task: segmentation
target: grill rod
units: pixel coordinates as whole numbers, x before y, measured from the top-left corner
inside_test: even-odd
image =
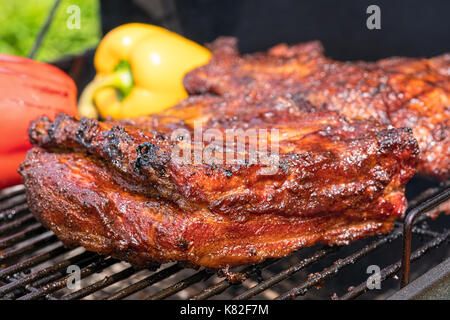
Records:
[[[326,279],[337,273],[341,269],[351,264],[377,249],[383,245],[396,239],[401,235],[401,231],[398,228],[397,230],[373,242],[354,253],[350,255],[343,259],[340,259],[335,262],[331,266],[326,268],[319,273],[315,274],[312,278],[284,293],[277,297],[276,300],[282,300],[293,299],[299,295],[305,295],[309,288],[318,285]]]
[[[271,277],[266,280],[261,282],[243,293],[233,298],[233,300],[243,300],[248,299],[266,290],[297,272],[314,263],[318,261],[325,256],[330,253],[334,251],[334,248],[328,247],[317,252],[310,257],[302,260],[295,265]]]
[[[421,247],[413,252],[411,256],[411,261],[414,261],[418,259],[424,254],[433,248],[437,247],[445,241],[450,237],[450,231],[448,231],[443,234],[431,240]],[[354,299],[356,298],[364,293],[368,290],[366,282],[363,282],[349,292],[337,299],[344,300]],[[400,269],[403,261],[398,261],[398,262],[387,267],[381,270],[380,275],[381,279],[379,280],[383,281],[390,277],[394,276]]]
[[[32,250],[36,250],[43,246],[50,244],[57,241],[57,237],[50,231],[49,231],[42,234],[27,244],[14,249],[6,251],[0,254],[0,263],[4,263],[6,261]]]
[[[0,296],[3,296],[8,293],[16,289],[24,286],[51,274],[64,270],[69,266],[74,264],[78,264],[95,259],[97,257],[95,254],[86,251],[80,254],[41,270],[26,276],[20,279],[13,281],[6,285],[0,288]]]
[[[401,287],[406,286],[409,282],[410,270],[411,256],[411,252],[412,230],[414,224],[417,219],[426,212],[436,207],[441,204],[446,200],[450,199],[450,188],[446,188],[446,189],[437,195],[413,208],[407,215],[404,221],[403,228],[403,247],[402,252],[401,275]]]
[[[115,300],[122,299],[132,294],[148,287],[153,284],[158,282],[171,276],[183,269],[178,263],[169,267],[159,271],[123,289],[118,291],[111,295],[106,298],[108,300]]]
[[[25,189],[24,185],[22,184],[0,190],[0,202],[3,202],[8,199],[14,196],[24,193]]]
[[[233,282],[226,279],[210,287],[204,289],[200,292],[190,298],[192,300],[203,300],[219,294],[221,293],[233,285],[241,284],[244,281],[237,281]],[[244,268],[241,272],[244,276],[243,278],[246,279],[247,277],[257,273],[262,269],[266,267],[271,265],[280,260],[281,259],[269,259],[259,264],[255,265],[251,265]]]
[[[37,299],[46,295],[47,294],[54,292],[65,287],[67,284],[71,275],[68,275],[56,281],[46,285],[27,294],[17,299],[20,300],[32,300]],[[91,259],[86,260],[88,265],[82,268],[80,273],[80,277],[84,278],[94,273],[102,270],[107,267],[108,267],[117,262],[117,260],[110,258],[103,259],[105,258],[98,259],[98,257],[94,257]],[[80,290],[81,292],[80,297],[89,287]]]
[[[3,211],[0,211],[0,222],[9,221],[7,220],[12,220],[15,216],[28,211],[28,207],[27,203],[22,203],[23,204],[13,205],[12,210],[11,208]],[[26,199],[22,199],[22,202],[25,200]],[[0,202],[1,204],[1,199]]]
[[[194,284],[207,279],[214,274],[205,269],[204,269],[180,281],[175,284],[164,289],[155,294],[152,295],[146,298],[146,300],[161,300],[166,298]]]

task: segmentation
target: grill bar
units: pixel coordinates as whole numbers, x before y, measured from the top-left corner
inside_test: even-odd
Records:
[[[25,189],[24,185],[20,184],[6,189],[0,190],[0,202],[3,202],[8,199],[15,196],[20,194],[24,194]]]
[[[51,232],[47,232],[37,237],[32,241],[27,244],[14,249],[3,252],[0,256],[0,263],[2,263],[13,258],[32,250],[36,250],[44,246],[53,242],[57,241],[56,236]]]
[[[29,226],[25,229],[21,231],[10,236],[5,237],[0,239],[0,249],[2,249],[6,248],[23,240],[25,240],[30,237],[34,236],[47,230],[40,224],[36,223]]]
[[[235,281],[233,282],[226,279],[210,287],[206,288],[191,298],[193,300],[203,300],[219,294],[221,293],[233,285],[239,284],[243,281]],[[262,269],[274,263],[280,259],[269,259],[259,264],[246,267],[242,272],[242,278],[247,278],[247,277],[257,273]]]
[[[412,232],[418,235],[430,237],[432,237],[432,238],[440,236],[440,234],[441,233],[428,230],[421,228],[413,227]]]
[[[95,254],[88,252],[84,252],[80,254],[55,264],[54,265],[26,276],[22,278],[0,287],[0,297],[13,290],[22,287],[26,285],[42,278],[49,275],[65,269],[70,265],[79,264],[87,259],[92,259],[97,258]]]
[[[186,278],[171,286],[166,288],[155,294],[147,298],[147,300],[159,300],[164,299],[192,285],[208,278],[213,274],[204,269],[187,278]]]
[[[13,210],[15,206],[18,206],[25,203],[26,202],[26,198],[25,194],[19,194],[5,201],[0,203],[0,212],[9,210]],[[0,215],[1,217],[1,213]]]
[[[39,264],[57,256],[65,252],[66,251],[62,245],[37,255],[22,262],[17,264],[15,264],[0,271],[0,279],[21,271],[28,269]]]
[[[18,300],[30,300],[39,298],[45,295],[56,291],[67,286],[67,283],[71,276],[72,275],[68,275],[55,282],[46,285],[39,289],[35,290],[28,294],[24,296],[19,298]],[[80,275],[81,278],[84,278],[113,264],[117,262],[116,260],[110,258],[106,260],[102,258],[96,257],[93,259],[89,259],[88,262],[89,264],[81,270]],[[81,295],[79,290],[73,295],[77,293]]]
[[[62,298],[65,300],[79,299],[87,296],[99,290],[109,286],[130,276],[135,273],[135,269],[133,267],[129,267],[121,271],[110,276],[106,276],[101,280],[82,289],[66,296]],[[114,263],[119,261],[113,261]],[[112,260],[114,259],[109,259]]]
[[[435,196],[427,200],[420,204],[409,212],[406,217],[404,222],[403,229],[403,239],[402,262],[402,270],[401,287],[405,286],[409,283],[411,247],[412,235],[412,230],[415,220],[426,212],[442,203],[450,198],[450,188],[447,189]]]
[[[316,262],[329,253],[334,250],[331,248],[327,248],[319,251],[312,255],[312,256],[305,259],[293,266],[271,277],[255,286],[243,293],[233,298],[233,300],[243,300],[248,299],[258,294],[280,282],[285,279],[286,279],[295,273]]]
[[[176,264],[150,275],[146,278],[139,281],[134,284],[127,287],[107,297],[108,300],[115,300],[122,299],[149,286],[168,278],[183,269],[180,265]]]
[[[421,257],[430,250],[440,245],[450,237],[450,231],[448,231],[441,235],[440,235],[419,248],[412,253],[411,257],[411,261],[415,261]],[[368,290],[366,282],[360,284],[347,293],[338,299],[345,300],[354,299],[364,293]],[[400,269],[403,261],[398,261],[398,262],[385,268],[381,270],[380,274],[381,278],[381,281],[383,281],[390,277],[394,276]]]
[[[15,217],[15,216],[28,211],[28,207],[26,203],[24,203],[17,205],[13,205],[8,209],[7,209],[0,211],[0,222],[11,220]]]
[[[360,250],[346,257],[346,258],[337,260],[332,266],[325,268],[322,272],[314,274],[311,278],[301,284],[282,294],[275,299],[279,300],[293,299],[299,295],[304,295],[311,287],[316,286],[328,278],[338,273],[338,271],[360,259],[376,249],[389,242],[392,241],[401,236],[401,231],[397,229],[397,230],[386,236],[379,239],[364,247]]]
[[[35,220],[33,215],[30,213],[22,217],[13,221],[0,226],[0,235],[1,235],[15,229],[30,223],[31,221]]]

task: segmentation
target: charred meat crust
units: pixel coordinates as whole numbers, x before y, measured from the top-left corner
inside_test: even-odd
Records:
[[[445,180],[450,177],[450,57],[449,53],[429,59],[396,57],[381,60],[377,62],[342,62],[329,59],[324,56],[320,43],[314,42],[300,44],[292,46],[278,45],[265,52],[243,55],[238,52],[236,39],[220,38],[211,45],[213,57],[209,63],[188,73],[184,79],[184,85],[190,94],[203,96],[208,93],[223,97],[261,101],[273,96],[300,97],[309,101],[314,105],[337,111],[347,118],[369,119],[373,118],[384,124],[399,127],[410,127],[419,144],[421,156],[418,169],[421,174]]]
[[[151,265],[155,262],[184,261],[190,264],[216,268],[259,262],[267,258],[284,256],[299,248],[316,244],[344,244],[363,237],[389,232],[396,218],[405,212],[404,184],[414,175],[418,157],[418,146],[409,129],[389,128],[371,120],[347,120],[336,113],[312,106],[302,100],[282,98],[270,99],[256,104],[207,96],[203,98],[189,98],[162,114],[140,119],[106,122],[84,119],[79,120],[60,113],[53,122],[44,117],[32,122],[29,131],[30,139],[37,147],[30,150],[20,168],[30,208],[35,216],[68,246],[82,245],[88,250],[116,257],[138,265]],[[172,140],[169,129],[183,128],[192,134],[194,119],[200,119],[204,127],[222,130],[229,128],[242,129],[260,128],[280,130],[279,142],[280,162],[275,175],[262,176],[256,174],[259,164],[180,164],[172,159],[171,150],[180,139]]]
[[[184,210],[193,211],[203,208],[236,217],[249,214],[273,213],[290,216],[309,216],[325,212],[344,212],[349,215],[358,215],[361,210],[367,215],[402,215],[404,208],[402,204],[393,204],[391,208],[384,206],[391,193],[401,193],[405,184],[414,174],[418,156],[417,144],[408,129],[390,129],[365,121],[349,122],[330,111],[300,113],[299,117],[282,120],[271,119],[273,127],[280,128],[279,151],[279,163],[276,173],[267,176],[258,174],[263,166],[259,164],[181,164],[172,158],[171,152],[174,142],[168,137],[161,139],[153,133],[90,120],[78,120],[66,115],[59,115],[52,124],[45,118],[37,119],[30,127],[30,136],[36,145],[51,151],[65,150],[90,154],[110,165],[133,184],[149,189],[152,193],[175,203]],[[270,122],[256,122],[257,127],[271,126]],[[245,123],[248,129],[248,123],[236,117],[233,124]],[[209,124],[217,128],[217,123],[209,119]]]
[[[154,262],[185,261],[191,264],[214,268],[261,262],[265,258],[282,257],[300,248],[318,243],[343,245],[360,238],[388,232],[392,229],[395,217],[378,216],[374,217],[321,214],[311,217],[288,217],[275,214],[250,215],[241,221],[204,209],[187,213],[169,201],[147,197],[131,191],[123,183],[113,180],[116,174],[112,168],[94,157],[76,153],[51,153],[39,148],[33,148],[28,154],[21,168],[30,208],[36,217],[49,228],[68,246],[82,245],[88,250],[122,259],[137,265],[154,265]]]

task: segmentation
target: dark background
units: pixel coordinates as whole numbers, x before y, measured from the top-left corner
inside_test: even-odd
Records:
[[[123,23],[137,21],[158,24],[180,33],[187,37],[200,43],[208,42],[222,35],[238,36],[241,51],[246,52],[260,51],[280,42],[294,43],[317,39],[322,41],[326,50],[326,54],[332,58],[344,60],[374,60],[394,55],[409,56],[431,56],[450,51],[450,0],[384,0],[265,0],[136,0],[132,1],[120,0],[102,0],[102,16],[104,32],[108,31],[114,27]],[[366,20],[369,16],[366,12],[367,6],[377,4],[381,9],[381,30],[369,30],[366,26]]]

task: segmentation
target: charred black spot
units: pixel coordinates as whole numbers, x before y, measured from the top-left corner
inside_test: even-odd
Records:
[[[382,91],[387,87],[387,85],[383,83],[381,83],[379,84],[372,89],[371,94],[373,96],[377,95],[378,94]]]
[[[60,124],[60,118],[58,117],[56,117],[54,122],[51,123],[47,131],[48,135],[49,142],[54,140],[55,133]]]
[[[121,128],[113,127],[110,131],[106,131],[104,134],[106,141],[102,149],[105,154],[110,158],[112,159],[121,158],[123,155],[121,148],[121,143],[120,136],[117,134],[123,134],[123,129]]]
[[[286,162],[282,162],[281,164],[280,162],[279,168],[283,170],[283,172],[287,174],[289,170],[289,167],[287,163]]]
[[[188,250],[189,248],[189,242],[184,238],[179,238],[177,241],[177,246],[183,250]]]
[[[225,171],[225,174],[227,178],[231,178],[232,176],[233,175],[231,170],[227,169],[223,170]]]
[[[375,133],[375,136],[377,140],[379,147],[379,151],[383,153],[389,153],[394,151],[402,142],[402,138],[400,134],[397,130],[388,129],[384,129]]]
[[[81,145],[86,148],[89,148],[93,139],[94,135],[92,135],[88,134],[90,130],[97,126],[96,125],[92,120],[85,118],[80,119],[80,124],[78,129],[75,135],[76,137],[77,142]],[[58,123],[56,119],[54,123]]]
[[[165,175],[166,171],[164,166],[158,162],[160,162],[157,152],[160,148],[160,147],[150,142],[144,142],[138,146],[136,150],[138,155],[137,156],[134,163],[134,168],[136,172],[139,172],[142,167],[150,166],[154,169],[161,175]]]

